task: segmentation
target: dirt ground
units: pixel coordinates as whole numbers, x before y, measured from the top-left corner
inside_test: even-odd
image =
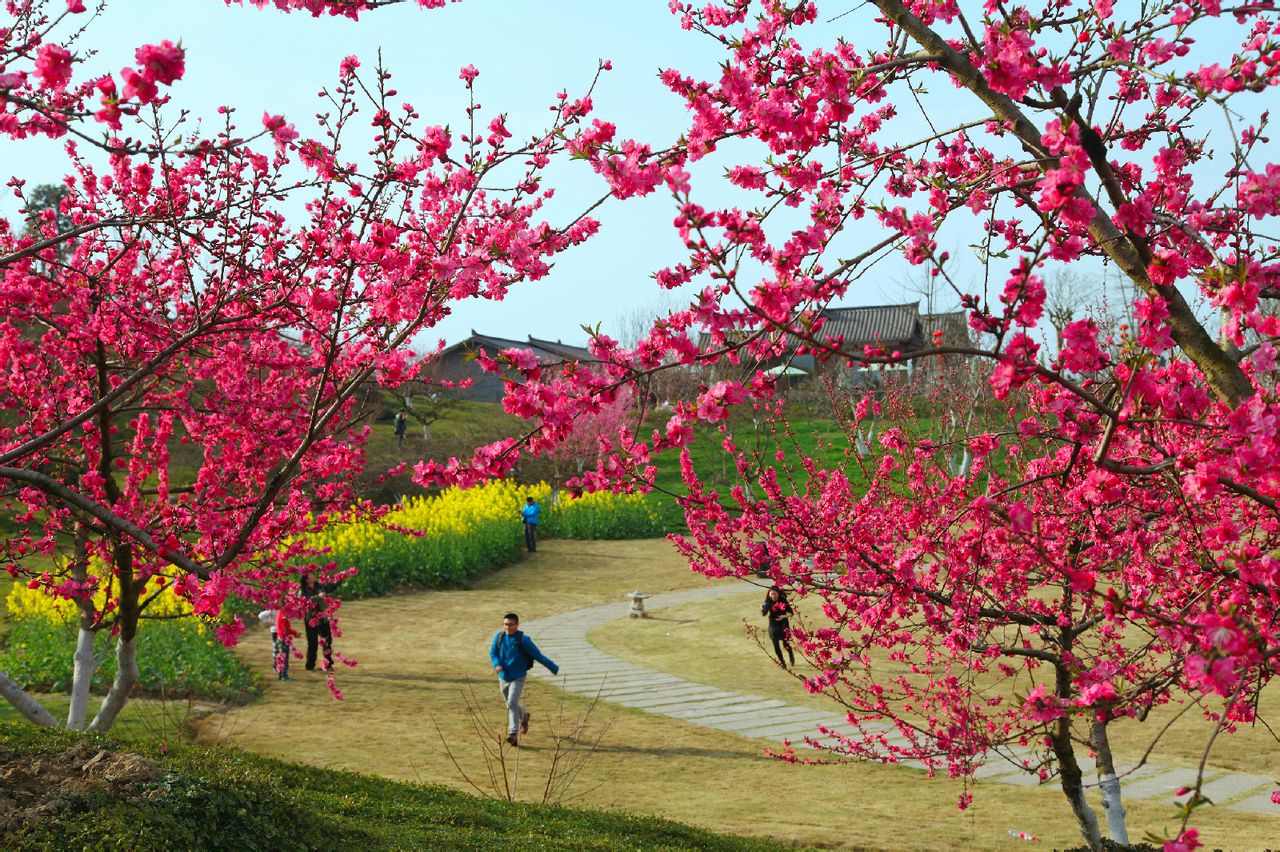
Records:
[[[412,593],[345,604],[337,650],[359,660],[354,669],[340,666],[335,678],[344,700],[334,701],[320,673],[305,672],[295,659],[290,683],[272,680],[269,638],[261,627],[243,637],[239,653],[262,674],[267,687],[261,701],[205,717],[198,725],[199,738],[314,765],[370,773],[401,780],[443,784],[497,798],[556,802],[663,816],[727,833],[763,837],[797,845],[882,849],[984,849],[1026,846],[1009,832],[1036,833],[1043,848],[1066,848],[1080,843],[1060,791],[978,782],[968,809],[955,807],[966,788],[959,780],[926,777],[912,770],[868,764],[796,766],[767,757],[760,742],[561,693],[545,682],[531,682],[525,697],[533,718],[530,734],[518,751],[497,751],[494,732],[503,730],[504,711],[487,657],[488,643],[508,609],[527,619],[615,600],[624,620],[629,590],[657,592],[707,585],[709,581],[691,572],[664,540],[633,542],[546,541],[531,558],[481,580],[469,589]],[[1208,845],[1236,849],[1264,849],[1278,830],[1272,819],[1209,809],[1196,815]],[[1135,801],[1130,808],[1131,825],[1155,826],[1162,835],[1176,830],[1177,819],[1172,807]],[[742,620],[741,605],[730,597],[724,612],[704,611],[700,617]],[[566,751],[565,731],[583,726],[577,752]],[[743,669],[741,690],[756,689],[750,667]],[[741,654],[761,653],[744,635]]]
[[[10,756],[0,749],[0,837],[46,820],[57,820],[72,807],[77,797],[100,791],[110,791],[117,796],[144,795],[142,785],[159,777],[162,771],[158,765],[137,754],[127,752],[110,752],[83,740],[61,752],[32,760],[27,756]]]

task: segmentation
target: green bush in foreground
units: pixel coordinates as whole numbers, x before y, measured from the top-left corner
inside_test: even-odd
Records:
[[[509,848],[518,849],[679,849],[736,850],[777,848],[762,843],[725,837],[656,818],[485,800],[442,787],[402,784],[369,776],[307,767],[229,750],[180,747],[164,754],[149,746],[122,746],[100,739],[0,722],[0,775],[22,767],[20,782],[6,792],[17,804],[0,815],[0,847],[11,849],[333,849]],[[74,792],[42,787],[37,772],[62,764],[80,777]],[[110,755],[97,764],[115,767],[111,783],[96,783],[79,767],[103,749]],[[132,759],[125,751],[138,752],[145,760]]]
[[[146,622],[138,634],[138,664],[141,677],[140,686],[144,693],[174,697],[198,696],[218,700],[242,700],[259,689],[250,670],[216,639],[213,632],[191,618],[177,620]],[[60,624],[38,616],[17,620],[8,634],[0,658],[0,667],[26,689],[42,692],[65,692],[70,689],[75,643],[75,624]],[[111,639],[104,631],[97,638],[95,650],[103,662],[95,674],[90,689],[104,692],[114,676],[116,661],[108,646]]]

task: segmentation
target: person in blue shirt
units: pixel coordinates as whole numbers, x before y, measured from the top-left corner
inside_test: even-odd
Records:
[[[527,673],[535,660],[555,674],[559,671],[558,665],[542,653],[533,642],[518,629],[519,617],[514,612],[503,615],[503,629],[495,634],[491,643],[490,657],[494,670],[499,676],[500,690],[509,712],[508,744],[518,747],[520,734],[527,733],[530,716],[520,703]]]
[[[540,518],[540,506],[532,496],[528,496],[525,504],[520,511],[524,523],[525,541],[529,552],[535,552],[537,528]]]

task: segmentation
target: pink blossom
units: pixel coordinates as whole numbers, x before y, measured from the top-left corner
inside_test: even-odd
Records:
[[[1007,511],[1011,528],[1022,535],[1032,533],[1035,525],[1034,517],[1030,509],[1024,504],[1020,502],[1014,502],[1008,506]]]
[[[1091,684],[1081,691],[1080,695],[1074,702],[1077,706],[1090,707],[1114,701],[1117,697],[1116,689],[1110,681],[1103,681],[1098,683]]]
[[[72,57],[70,51],[60,45],[52,43],[44,43],[39,49],[34,65],[36,73],[42,80],[45,85],[57,91],[61,91],[65,89],[71,78],[72,70]]]
[[[1028,693],[1024,702],[1024,706],[1030,718],[1039,722],[1047,722],[1062,717],[1064,713],[1060,699],[1049,693],[1044,684],[1039,684],[1032,691]]]
[[[699,396],[698,403],[698,418],[711,422],[723,420],[728,417],[729,406],[740,404],[745,398],[747,392],[738,381],[721,381],[714,384]]]
[[[136,50],[135,57],[145,77],[149,80],[165,85],[171,85],[183,76],[185,69],[185,51],[168,40],[164,40],[158,45],[144,45]]]
[[[158,89],[154,81],[131,68],[124,68],[121,72],[121,76],[125,82],[122,91],[124,100],[136,99],[143,104],[151,103],[157,96]]]
[[[1222,696],[1229,695],[1239,682],[1239,676],[1232,659],[1213,659],[1198,655],[1190,655],[1184,663],[1184,672],[1190,685],[1205,692]]]
[[[1241,655],[1250,647],[1249,637],[1232,618],[1214,613],[1199,616],[1197,623],[1203,632],[1204,641],[1207,647],[1213,648],[1229,655]]]
[[[284,117],[279,115],[272,115],[264,112],[262,119],[263,126],[270,132],[278,147],[283,148],[300,137],[293,124],[286,123]]]
[[[240,637],[243,633],[245,626],[241,618],[238,615],[229,622],[218,626],[215,630],[215,634],[220,642],[227,647],[234,647],[238,642]]]

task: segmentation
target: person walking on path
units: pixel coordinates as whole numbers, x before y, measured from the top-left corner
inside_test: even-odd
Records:
[[[394,425],[394,432],[398,449],[403,449],[407,428],[407,417],[404,411],[400,411],[396,413],[393,421]]]
[[[521,508],[521,514],[524,526],[525,542],[529,552],[536,552],[537,529],[540,518],[540,506],[532,496],[527,496],[525,505]]]
[[[308,572],[300,579],[300,593],[307,603],[304,621],[304,627],[307,645],[305,668],[310,671],[315,669],[319,643],[323,640],[324,671],[331,671],[333,667],[332,630],[328,616],[330,608],[329,594],[335,590],[336,584],[329,583],[321,584],[313,573]]]
[[[530,714],[522,707],[521,700],[527,674],[534,661],[539,662],[554,674],[558,674],[559,666],[541,652],[533,642],[519,630],[519,616],[513,612],[503,615],[503,629],[494,635],[490,649],[490,660],[499,678],[500,690],[508,710],[508,727],[507,744],[518,747],[520,735],[528,732]]]
[[[792,607],[786,598],[785,592],[780,588],[775,586],[767,591],[762,607],[762,615],[768,616],[768,635],[771,640],[780,665],[785,669],[789,666],[783,656],[784,646],[790,661],[791,668],[795,665],[794,653],[789,640],[789,619],[793,612]]]

